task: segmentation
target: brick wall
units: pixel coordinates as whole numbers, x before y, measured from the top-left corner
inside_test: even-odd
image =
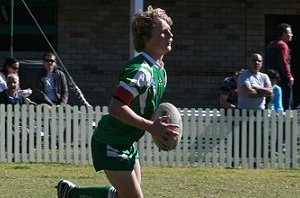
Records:
[[[246,57],[254,52],[262,52],[265,44],[265,14],[300,14],[300,4],[295,1],[284,2],[277,0],[267,0],[262,2],[258,0],[211,0],[207,1],[185,0],[162,0],[158,1],[146,0],[145,5],[151,4],[155,7],[162,7],[173,18],[174,24],[173,28],[174,38],[173,51],[165,56],[165,62],[169,80],[168,87],[164,100],[169,101],[180,107],[196,108],[203,107],[217,107],[220,84],[224,77],[242,67],[246,67]],[[129,1],[107,0],[91,0],[87,1],[77,0],[60,0],[59,5],[59,45],[58,53],[75,81],[81,89],[87,100],[93,105],[107,105],[115,87],[119,69],[129,57]]]

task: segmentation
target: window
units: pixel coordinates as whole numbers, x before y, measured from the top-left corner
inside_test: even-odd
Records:
[[[14,0],[14,14],[12,19],[11,12],[11,0],[6,0],[0,3],[0,51],[6,51],[10,50],[11,43],[10,45],[11,32],[13,32],[12,42],[14,51],[45,51],[49,49],[49,46],[46,41],[27,9],[23,3],[24,1],[30,10],[30,11],[38,23],[51,44],[55,48],[57,48],[57,43],[58,31],[57,22],[58,0],[25,0],[22,1],[18,0]],[[13,28],[11,28],[11,21],[13,18]]]

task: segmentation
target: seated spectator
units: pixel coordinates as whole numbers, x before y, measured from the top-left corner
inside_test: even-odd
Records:
[[[19,60],[16,59],[12,57],[11,58],[7,58],[4,62],[4,63],[0,72],[0,92],[1,92],[8,88],[7,87],[6,79],[9,74],[17,74],[17,73],[19,69]]]
[[[0,92],[1,92],[8,88],[7,85],[6,80],[7,82],[7,76],[10,74],[18,74],[18,73],[20,66],[20,61],[15,58],[11,57],[6,59],[0,72]],[[32,91],[30,88],[26,88],[28,89],[21,90],[20,94],[21,93],[23,97],[27,97],[31,95]]]
[[[50,105],[54,105],[67,104],[68,100],[68,89],[66,77],[64,73],[57,68],[56,61],[56,57],[54,53],[50,52],[43,54],[43,66],[37,74],[36,79],[34,90],[34,101],[40,104],[44,103]]]
[[[225,78],[221,86],[221,93],[219,98],[219,102],[220,108],[231,109],[233,109],[237,107],[237,79],[239,75],[244,69],[239,70],[241,71],[236,71],[234,75],[230,76]]]
[[[17,74],[8,74],[6,82],[7,86],[7,89],[6,89],[1,92],[0,93],[0,104],[13,104],[11,105],[20,104],[18,105],[27,104],[36,104],[27,98],[23,97],[19,92],[20,92],[19,85],[19,78]]]
[[[277,112],[282,112],[284,111],[282,101],[282,91],[281,87],[276,84],[280,81],[280,76],[278,71],[276,70],[270,69],[266,71],[266,73],[269,77],[271,81],[273,91],[273,95],[270,99],[269,103],[268,104],[268,108]]]
[[[248,69],[244,71],[239,75],[238,82],[238,108],[242,109],[246,109],[250,110],[251,109],[256,110],[261,109],[265,109],[266,97],[271,97],[273,93],[271,83],[268,75],[264,74],[260,70],[263,64],[263,58],[259,53],[255,53],[251,55],[248,67]]]

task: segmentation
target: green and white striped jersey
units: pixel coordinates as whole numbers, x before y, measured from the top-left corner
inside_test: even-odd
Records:
[[[145,53],[142,53],[124,65],[119,76],[118,85],[130,92],[134,98],[129,106],[137,114],[147,119],[150,119],[154,111],[159,104],[166,87],[167,77],[164,67],[158,66],[152,58]],[[93,137],[100,142],[111,144],[131,144],[140,139],[144,135],[144,131],[121,122],[109,114],[104,116],[103,116],[94,132]]]

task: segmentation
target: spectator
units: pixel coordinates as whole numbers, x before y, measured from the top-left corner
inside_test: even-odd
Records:
[[[260,72],[263,62],[262,56],[258,52],[251,55],[248,67],[248,69],[244,71],[239,75],[238,82],[238,108],[243,109],[249,109],[247,110],[254,109],[254,110],[261,109],[265,109],[266,97],[272,96],[272,88],[271,83],[269,77],[265,74]]]
[[[43,54],[43,66],[37,74],[36,81],[34,89],[34,101],[35,101],[39,104],[45,103],[49,105],[54,105],[67,104],[68,100],[68,89],[66,77],[64,73],[57,68],[56,61],[56,57],[54,53],[50,52]]]
[[[16,58],[10,57],[11,58],[7,58],[4,63],[0,73],[0,92],[5,91],[3,90],[7,89],[7,82],[6,84],[7,76],[10,74],[18,74],[18,73],[20,66],[20,62]],[[26,98],[30,96],[32,92],[33,91],[29,88],[23,90],[22,91],[20,87],[19,90],[20,88],[20,92],[19,92],[22,96]]]
[[[2,68],[0,74],[0,92],[5,91],[3,90],[7,89],[7,82],[6,84],[7,76],[10,74],[17,74],[19,69],[19,60],[15,59],[17,58],[10,57],[5,60]]]
[[[291,69],[290,60],[291,58],[290,53],[290,49],[288,44],[292,39],[293,35],[291,25],[283,23],[278,26],[278,37],[276,40],[272,41],[267,45],[265,54],[266,56],[266,69],[274,69],[278,71],[280,75],[281,81],[277,84],[282,88],[283,108],[286,110],[291,109],[292,101],[292,88],[294,81],[293,75]]]
[[[231,109],[235,109],[237,106],[237,79],[239,75],[244,69],[239,70],[241,71],[236,71],[234,75],[230,76],[225,78],[221,86],[221,93],[219,99],[220,108]]]
[[[269,77],[265,74],[260,72],[263,64],[263,60],[262,56],[258,53],[253,53],[250,57],[248,65],[248,69],[244,71],[239,75],[238,80],[238,109],[254,110],[265,109],[266,101],[266,97],[272,97],[272,88],[271,83]],[[256,140],[257,135],[256,130],[256,122],[254,125],[254,133],[252,134],[247,130],[247,137],[253,134],[254,142],[254,148],[256,148],[257,141]],[[240,136],[239,143],[239,150],[242,151],[241,139],[242,135],[240,130],[239,138]],[[262,157],[257,155],[257,149],[254,149],[254,157]],[[247,145],[246,151],[246,155],[249,156],[249,148]],[[255,169],[257,166],[256,162],[252,163]],[[251,140],[247,139],[247,144],[248,146]],[[242,128],[242,123],[240,123],[240,128]],[[261,137],[261,144],[263,140],[263,137]],[[233,140],[234,143],[237,140]],[[263,153],[263,151],[260,152]]]
[[[60,181],[57,187],[57,191],[58,197],[143,197],[141,181],[141,169],[138,155],[138,151],[134,143],[140,139],[147,131],[153,136],[167,137],[167,135],[173,137],[179,134],[174,130],[180,126],[166,123],[168,116],[163,116],[154,121],[151,121],[152,113],[158,105],[165,90],[167,78],[163,60],[164,55],[172,50],[173,35],[171,29],[172,21],[170,17],[166,15],[165,11],[159,8],[155,9],[149,6],[147,11],[137,13],[134,17],[132,23],[132,31],[135,48],[140,54],[125,64],[120,73],[117,87],[112,98],[108,109],[109,114],[103,116],[93,134],[92,139],[92,150],[93,164],[96,171],[104,170],[104,172],[113,186],[77,186],[69,181],[65,180]]]
[[[280,82],[280,78],[279,74],[277,70],[270,69],[266,71],[266,73],[269,77],[272,85],[273,95],[271,98],[269,103],[268,104],[268,108],[277,112],[283,112],[284,110],[282,104],[282,92],[281,87],[278,86],[277,83]]]
[[[7,89],[6,89],[1,92],[0,93],[0,104],[13,104],[11,105],[20,104],[18,105],[27,104],[36,104],[27,98],[23,97],[20,93],[19,84],[19,78],[17,74],[8,74],[6,79]]]

